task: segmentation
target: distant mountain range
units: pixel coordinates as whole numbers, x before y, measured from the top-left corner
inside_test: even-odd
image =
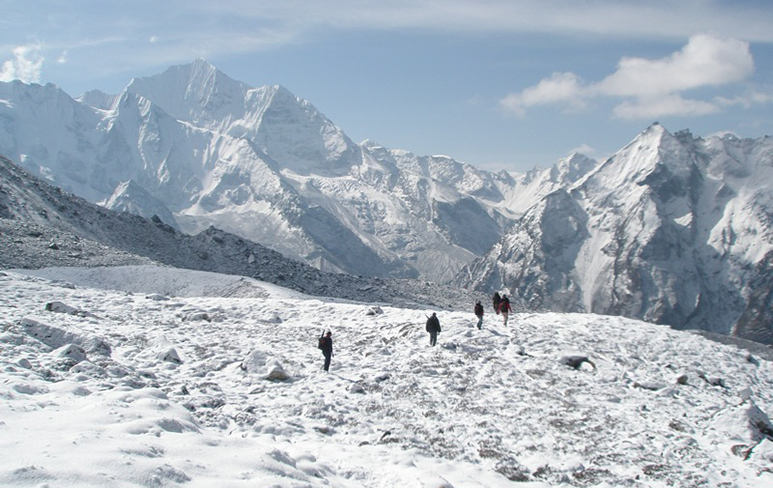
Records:
[[[92,202],[103,202],[110,208],[157,216],[191,234],[215,225],[322,269],[366,276],[422,278],[437,281],[450,280],[458,270],[487,251],[513,223],[519,206],[519,182],[507,173],[492,174],[443,156],[420,157],[404,151],[389,150],[369,141],[357,145],[312,105],[279,86],[253,88],[231,79],[203,60],[172,68],[156,76],[134,79],[119,96],[93,91],[74,99],[53,85],[28,85],[20,82],[0,83],[0,153],[41,177]]]
[[[53,85],[29,85],[16,81],[0,85],[0,153],[52,184],[109,208],[155,218],[176,233],[199,234],[212,226],[323,270],[368,277],[415,278],[467,287],[482,293],[505,292],[535,308],[623,315],[683,328],[698,328],[773,343],[771,296],[773,285],[771,242],[773,143],[769,137],[753,140],[729,136],[700,139],[686,132],[672,134],[656,123],[603,163],[576,153],[549,168],[522,174],[484,171],[446,156],[419,156],[366,141],[357,144],[308,102],[279,86],[253,88],[231,79],[202,59],[151,77],[134,79],[120,95],[92,91],[74,99]]]
[[[465,269],[457,278],[458,284],[481,290],[504,289],[528,302],[531,307],[637,317],[651,322],[736,335],[768,343],[773,342],[772,304],[773,278],[773,139],[748,140],[729,136],[700,139],[685,131],[673,135],[655,123],[629,144],[575,183],[554,191],[528,210],[490,251]]]

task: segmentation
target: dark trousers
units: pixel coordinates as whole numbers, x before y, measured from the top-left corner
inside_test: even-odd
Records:
[[[438,331],[431,331],[429,332],[430,336],[430,344],[431,346],[435,346],[436,344]]]
[[[483,318],[483,315],[479,315],[478,317],[477,328],[481,330]]]
[[[332,354],[324,354],[325,360],[324,365],[324,369],[326,372],[329,371],[330,364],[332,356]]]

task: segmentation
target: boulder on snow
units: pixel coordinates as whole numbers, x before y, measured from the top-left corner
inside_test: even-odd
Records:
[[[748,458],[753,446],[766,439],[773,440],[773,424],[765,413],[750,399],[740,405],[723,410],[713,418],[713,426],[718,432],[723,433],[724,437],[740,443],[733,446],[730,451],[741,457]]]
[[[261,351],[256,350],[250,352],[243,360],[240,366],[242,370],[250,374],[259,374],[264,371],[269,357]]]
[[[73,344],[67,344],[51,352],[54,357],[70,359],[78,363],[87,359],[87,355],[85,349],[79,345]]]
[[[97,365],[87,359],[80,362],[71,368],[69,372],[80,374],[92,378],[103,378],[107,376],[107,373],[105,369]]]
[[[634,388],[639,388],[652,391],[657,391],[665,389],[666,385],[662,383],[651,381],[643,381],[641,382],[634,382],[633,385]]]
[[[202,321],[211,322],[212,320],[210,316],[207,312],[192,312],[183,317],[183,321]]]
[[[54,369],[63,371],[67,371],[78,365],[80,363],[87,360],[87,355],[85,350],[81,346],[74,344],[67,344],[59,348],[58,348],[51,352],[51,356],[54,360],[54,363],[50,366]]]
[[[73,332],[57,327],[44,324],[28,318],[24,318],[19,323],[21,330],[28,335],[53,349],[57,349],[68,344],[76,344],[82,346],[89,354],[94,353],[106,356],[111,354],[111,346],[107,341],[99,337]]]
[[[279,315],[275,313],[272,313],[260,319],[263,322],[271,324],[279,324],[284,323],[282,319]]]
[[[724,379],[720,377],[709,377],[703,373],[700,373],[698,376],[712,386],[718,386],[723,388],[727,388],[726,384]]]
[[[151,294],[144,297],[147,299],[155,301],[166,301],[170,300],[170,298],[163,295],[157,294]]]
[[[278,361],[272,361],[267,365],[266,372],[266,379],[274,381],[287,381],[290,377],[289,375],[279,363]]]
[[[48,311],[61,313],[74,314],[77,310],[76,308],[69,306],[61,302],[57,301],[49,302],[45,305],[45,310]]]
[[[589,364],[595,371],[596,367],[595,365],[587,356],[581,355],[567,355],[560,358],[559,362],[574,369],[580,369],[584,363]]]
[[[59,301],[54,301],[46,303],[45,310],[47,311],[59,313],[63,313],[83,317],[96,317],[96,316],[86,311],[80,310],[73,307],[65,304]]]
[[[290,379],[290,375],[285,371],[279,360],[273,358],[267,354],[258,350],[250,352],[241,363],[240,368],[248,374],[256,374],[264,376],[266,379],[276,381],[285,381]]]
[[[368,308],[365,313],[366,316],[373,316],[383,314],[383,310],[378,306],[374,306]]]
[[[182,364],[182,361],[177,352],[175,348],[169,348],[158,353],[157,358],[163,361],[172,363],[177,364]]]

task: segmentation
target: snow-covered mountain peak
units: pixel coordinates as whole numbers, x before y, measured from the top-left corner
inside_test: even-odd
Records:
[[[306,100],[296,96],[280,85],[265,88],[265,106],[251,108],[249,115],[254,116],[253,124],[242,125],[242,129],[252,133],[252,139],[272,158],[283,163],[283,167],[290,172],[302,175],[316,174],[329,176],[347,174],[352,166],[361,164],[361,149],[344,134],[344,132]]]
[[[120,95],[113,95],[107,94],[99,90],[92,90],[86,92],[77,98],[76,100],[80,102],[98,109],[107,111],[115,108],[116,104],[121,97]]]
[[[383,145],[382,145],[375,141],[370,139],[366,139],[361,142],[360,141],[360,146],[367,149],[384,149]]]
[[[588,179],[584,185],[589,185],[598,189],[605,187],[607,191],[616,193],[616,198],[624,198],[624,195],[618,194],[618,189],[626,187],[634,188],[651,185],[673,176],[684,181],[690,177],[694,162],[686,145],[660,125],[655,123],[641,133],[630,143],[599,166],[593,173],[593,177]]]
[[[208,125],[244,112],[244,94],[251,88],[247,85],[232,79],[203,59],[198,59],[192,63],[170,67],[162,73],[154,76],[133,79],[127,87],[125,91],[135,93],[152,100],[165,111],[178,120]]]
[[[580,179],[596,167],[598,163],[596,160],[582,154],[575,152],[568,157],[561,160],[551,168],[551,179],[555,182],[570,185]]]

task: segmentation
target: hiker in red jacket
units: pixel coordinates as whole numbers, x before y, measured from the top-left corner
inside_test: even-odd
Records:
[[[511,309],[508,297],[504,295],[501,300],[499,306],[499,312],[503,317],[505,327],[508,321],[508,315]]]

